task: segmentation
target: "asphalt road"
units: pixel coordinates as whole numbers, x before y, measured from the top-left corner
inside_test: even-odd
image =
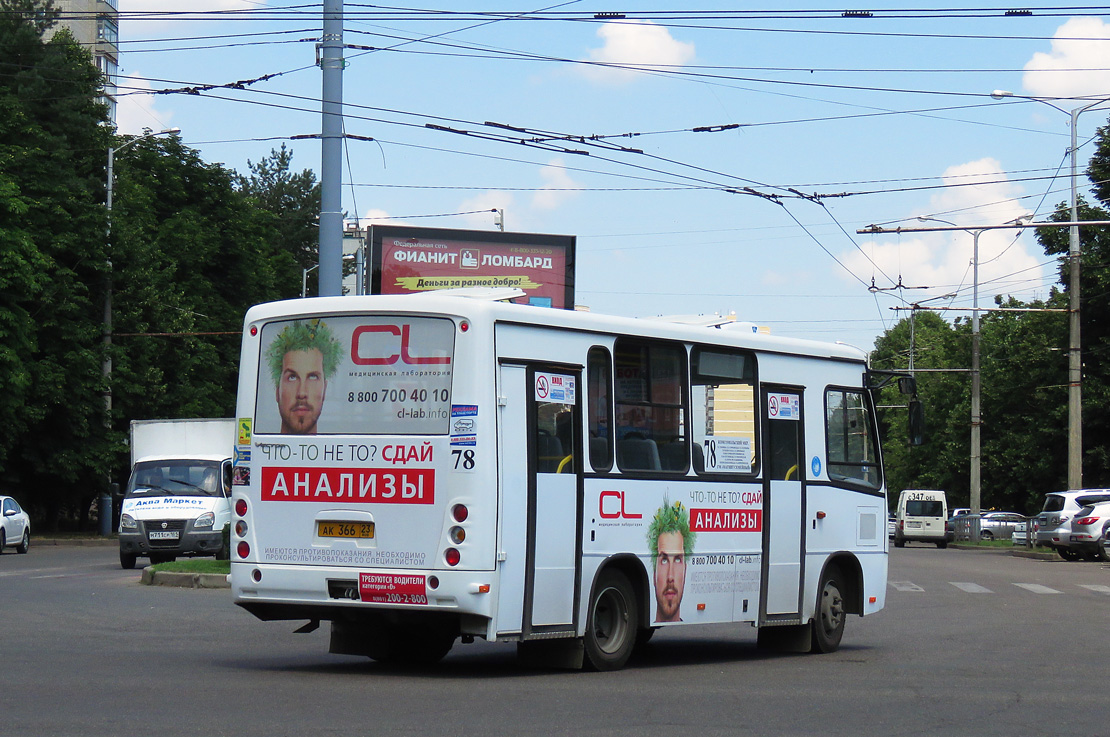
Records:
[[[415,671],[391,670],[366,659],[328,655],[327,625],[310,634],[292,634],[298,623],[263,623],[231,604],[229,591],[142,586],[139,571],[120,570],[115,548],[33,547],[28,555],[0,555],[0,733],[11,737],[77,735],[260,735],[391,735],[642,735],[660,731],[689,735],[1022,735],[1038,733],[1105,734],[1108,720],[1103,676],[1110,652],[1104,640],[1110,620],[1110,564],[1020,559],[998,554],[914,546],[892,551],[887,609],[875,616],[851,619],[840,651],[818,656],[765,654],[755,648],[755,631],[748,626],[687,628],[662,632],[620,672],[603,674],[529,670],[517,665],[513,645],[481,643],[458,645],[439,666]]]

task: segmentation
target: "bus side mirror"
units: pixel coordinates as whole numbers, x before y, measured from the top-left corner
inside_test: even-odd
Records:
[[[925,438],[925,420],[923,407],[920,401],[915,398],[909,401],[908,428],[909,445],[914,446],[919,446],[923,445]]]

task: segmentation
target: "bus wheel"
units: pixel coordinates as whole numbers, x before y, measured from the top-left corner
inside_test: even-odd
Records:
[[[131,570],[135,568],[137,560],[137,555],[124,553],[121,551],[119,555],[121,568],[127,570]]]
[[[607,570],[600,577],[589,606],[584,643],[587,665],[597,671],[617,670],[624,666],[631,654],[636,642],[639,629],[638,614],[634,592],[626,577],[617,571]]]
[[[839,571],[835,566],[829,566],[823,575],[822,584],[819,591],[813,626],[813,641],[812,652],[829,653],[838,650],[843,634],[845,625],[845,614],[841,579]]]

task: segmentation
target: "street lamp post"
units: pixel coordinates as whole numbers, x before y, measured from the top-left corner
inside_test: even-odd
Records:
[[[1040,102],[1070,116],[1070,137],[1071,181],[1070,204],[1071,223],[1069,230],[1069,312],[1068,455],[1068,484],[1070,489],[1082,489],[1082,372],[1080,318],[1080,253],[1077,184],[1078,175],[1077,162],[1077,121],[1080,114],[1110,100],[1104,97],[1068,111],[1045,99],[1035,97],[1015,96],[1011,91],[995,90],[990,95],[995,99],[1014,97]]]

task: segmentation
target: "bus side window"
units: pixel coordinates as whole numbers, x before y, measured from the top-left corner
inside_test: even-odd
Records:
[[[757,439],[758,413],[756,397],[756,356],[748,352],[723,348],[694,346],[691,356],[691,409],[694,470],[698,473],[732,473],[751,474],[758,471]]]
[[[879,488],[882,482],[874,420],[866,394],[862,390],[830,388],[826,390],[826,432],[828,472],[830,479],[857,484],[872,488]]]
[[[610,354],[604,347],[596,346],[590,349],[587,359],[587,394],[588,448],[590,464],[594,470],[599,472],[611,470],[613,464],[612,417],[612,374]]]
[[[678,473],[685,474],[689,467],[688,435],[685,431],[688,399],[687,386],[688,367],[685,345],[664,342],[623,338],[617,340],[614,357],[616,381],[614,385],[617,464],[622,471],[640,471]]]

